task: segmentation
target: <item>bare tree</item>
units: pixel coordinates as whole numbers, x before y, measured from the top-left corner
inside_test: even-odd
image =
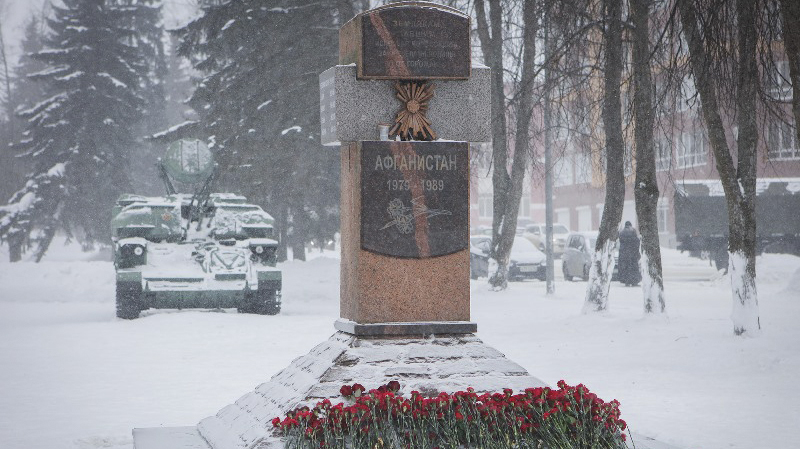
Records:
[[[630,0],[632,23],[632,48],[634,92],[633,113],[635,121],[636,175],[634,190],[637,216],[641,238],[641,256],[642,285],[645,313],[662,313],[666,310],[657,218],[657,207],[659,192],[656,171],[653,133],[654,121],[653,86],[650,65],[650,0]]]
[[[625,147],[622,129],[621,80],[623,65],[622,21],[622,0],[605,0],[603,7],[605,23],[604,32],[604,99],[602,112],[605,137],[606,192],[603,213],[598,236],[593,255],[583,312],[599,312],[607,308],[609,286],[614,266],[614,251],[618,238],[618,228],[622,215],[625,191],[624,166]]]
[[[493,205],[492,256],[498,263],[498,270],[489,280],[494,288],[503,289],[507,287],[507,271],[511,249],[513,244],[526,169],[530,163],[530,126],[533,107],[533,97],[535,78],[535,46],[538,27],[537,6],[535,1],[525,1],[523,5],[523,27],[521,76],[515,90],[516,107],[515,111],[514,148],[509,174],[508,167],[509,155],[508,140],[506,94],[504,79],[503,28],[503,6],[499,0],[489,0],[489,21],[487,21],[484,0],[475,0],[478,34],[485,61],[492,70],[492,126],[493,158]]]
[[[757,33],[756,25],[759,3],[748,0],[735,0],[735,11],[730,11],[728,5],[700,2],[701,11],[693,0],[677,0],[681,25],[688,45],[690,66],[702,105],[702,114],[726,199],[729,224],[728,246],[733,297],[733,322],[735,335],[751,335],[759,332],[760,327],[755,279],[756,227],[755,216],[756,146],[758,138],[758,129],[756,125],[756,98],[758,85],[758,68],[756,60]],[[726,98],[734,99],[738,129],[736,161],[727,142],[721,109]],[[731,59],[737,62],[731,71],[720,70]],[[727,33],[734,29],[735,22],[736,47]],[[726,52],[728,48],[735,48],[738,57],[732,58]],[[726,93],[722,100],[718,93]]]

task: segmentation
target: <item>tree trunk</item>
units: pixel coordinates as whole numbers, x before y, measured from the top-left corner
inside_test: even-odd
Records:
[[[275,217],[275,226],[278,230],[278,238],[277,261],[282,262],[288,259],[287,243],[288,235],[288,207],[284,204],[277,204],[277,213]]]
[[[507,169],[508,162],[507,141],[507,126],[505,97],[503,53],[502,20],[502,6],[500,0],[489,0],[489,19],[487,23],[484,0],[476,0],[475,4],[478,34],[485,62],[491,69],[492,148],[493,169],[492,174],[493,197],[492,242],[491,256],[497,261],[498,267],[497,272],[492,278],[492,284],[505,289],[508,260],[508,253],[504,253],[499,247],[506,217],[505,213],[508,207],[511,182]]]
[[[305,244],[302,240],[296,240],[292,246],[293,256],[293,260],[306,261]]]
[[[25,237],[22,232],[12,232],[8,234],[7,241],[9,249],[9,262],[17,262],[21,261],[22,257],[22,251]]]
[[[760,329],[755,281],[755,165],[757,134],[755,114],[755,92],[758,73],[755,63],[755,4],[750,4],[749,0],[736,0],[739,43],[738,91],[735,96],[739,126],[738,149],[738,173],[726,140],[717,95],[716,78],[711,69],[712,63],[705,49],[695,6],[692,0],[678,0],[681,24],[689,47],[689,61],[702,106],[703,118],[708,134],[726,199],[729,223],[729,268],[733,293],[733,311],[732,316],[735,335],[756,334]]]
[[[637,217],[641,236],[641,259],[642,285],[645,313],[664,313],[666,308],[664,294],[662,268],[657,217],[657,206],[659,194],[656,172],[653,132],[654,115],[652,78],[650,68],[649,21],[649,0],[631,0],[630,4],[633,23],[633,65],[634,99],[633,110],[635,122],[636,176],[634,191]]]
[[[741,221],[736,223],[740,227],[736,233],[730,231],[729,247],[731,262],[730,269],[733,291],[733,307],[734,333],[740,335],[749,332],[755,332],[760,329],[756,285],[756,249],[757,235],[755,210],[756,206],[756,180],[758,131],[756,112],[756,101],[758,93],[759,75],[756,54],[758,36],[756,30],[757,11],[758,3],[751,0],[737,0],[739,63],[737,98],[737,113],[739,129],[737,141],[737,183],[742,197],[732,197],[739,200],[741,205]]]
[[[510,254],[516,232],[516,227],[526,170],[530,160],[530,125],[533,108],[533,93],[535,82],[535,41],[538,28],[538,19],[536,13],[536,1],[525,1],[523,8],[523,57],[521,78],[516,90],[518,101],[516,110],[515,143],[510,176],[508,172],[508,158],[506,114],[506,100],[503,79],[502,8],[500,0],[490,0],[490,17],[487,25],[483,0],[477,0],[476,5],[479,37],[486,61],[492,70],[493,170],[493,207],[492,256],[497,262],[497,271],[490,278],[489,282],[496,289],[503,289],[507,287],[507,276]]]
[[[796,0],[779,0],[780,4],[780,10],[782,17],[782,22],[784,48],[789,64],[789,73],[792,86],[792,108],[795,124],[796,136],[798,144],[800,144],[800,3]]]
[[[609,286],[614,266],[614,251],[618,238],[618,228],[622,215],[625,194],[624,159],[625,150],[622,129],[621,100],[621,75],[623,63],[622,56],[622,23],[621,16],[622,0],[606,0],[604,7],[606,26],[604,33],[605,64],[604,69],[604,100],[602,112],[606,146],[606,188],[603,214],[592,260],[585,302],[583,309],[583,313],[604,311],[607,307]]]
[[[494,245],[498,267],[497,273],[489,280],[493,287],[502,289],[507,286],[507,265],[510,259],[510,254],[516,234],[517,221],[525,177],[525,172],[530,162],[530,125],[533,108],[533,94],[535,79],[535,42],[538,26],[536,14],[536,1],[525,1],[523,9],[523,20],[524,24],[523,39],[523,52],[522,71],[519,85],[516,90],[518,101],[516,111],[515,135],[510,182],[510,189],[505,201],[506,205],[501,231],[500,238]],[[505,265],[500,264],[501,259]]]

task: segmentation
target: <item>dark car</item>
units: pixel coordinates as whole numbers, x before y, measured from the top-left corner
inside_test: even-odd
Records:
[[[523,237],[515,237],[510,256],[508,271],[508,279],[512,281],[516,280],[533,279],[546,280],[545,255],[540,251],[529,241]],[[472,279],[488,275],[489,256],[491,245],[491,238],[487,236],[472,236],[470,240],[470,274]]]
[[[572,232],[567,238],[567,242],[564,253],[561,258],[562,262],[562,269],[565,280],[570,281],[574,278],[578,277],[584,280],[588,280],[592,257],[598,232]],[[615,250],[615,261],[614,270],[612,274],[612,280],[617,280],[619,275],[618,270],[618,254]]]
[[[475,279],[488,276],[488,264],[491,245],[491,237],[483,235],[478,235],[470,237],[470,278]]]

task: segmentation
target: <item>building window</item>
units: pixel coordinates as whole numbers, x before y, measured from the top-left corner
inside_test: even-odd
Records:
[[[670,143],[665,136],[659,136],[654,142],[654,149],[656,160],[656,167],[657,171],[668,171],[671,167],[672,153]]]
[[[576,184],[591,183],[591,158],[589,154],[583,153],[577,153],[575,156],[575,180]]]
[[[667,198],[659,198],[657,204],[657,224],[659,233],[664,233],[668,232],[667,228],[667,224],[669,209],[669,204]]]
[[[520,204],[518,215],[520,217],[526,217],[526,218],[530,217],[530,210],[531,210],[529,197],[524,194],[521,199]]]
[[[681,91],[678,99],[677,110],[682,112],[692,109],[697,94],[693,78],[686,76],[681,83]]]
[[[576,211],[578,216],[578,231],[584,232],[593,230],[592,227],[592,214],[590,206],[584,206],[580,207],[576,207]]]
[[[493,199],[491,194],[479,194],[478,202],[479,218],[492,218],[493,214]]]
[[[773,121],[769,127],[767,138],[768,152],[768,158],[771,160],[785,160],[800,159],[800,145],[798,145],[796,128],[788,123],[781,121]]]
[[[554,174],[554,186],[558,187],[563,186],[571,185],[573,183],[572,168],[572,162],[568,157],[563,157],[558,160],[554,166],[555,173]]]
[[[555,131],[553,134],[553,139],[556,141],[561,141],[566,140],[569,134],[570,130],[571,123],[570,116],[571,114],[566,110],[560,107],[555,116]]]
[[[792,98],[792,88],[790,80],[789,67],[788,61],[776,61],[766,80],[768,93],[773,99],[784,100],[788,100]]]
[[[626,141],[624,145],[624,176],[628,177],[633,174],[633,151],[631,145]]]
[[[708,156],[708,144],[702,129],[697,129],[692,132],[685,132],[681,134],[681,141],[677,149],[677,168],[683,168],[707,164]]]
[[[571,227],[571,217],[569,208],[559,208],[554,210],[555,216],[554,222],[559,223],[569,228]]]

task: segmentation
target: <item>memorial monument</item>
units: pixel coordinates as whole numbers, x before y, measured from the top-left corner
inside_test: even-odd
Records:
[[[340,63],[320,75],[320,107],[323,145],[341,145],[341,221],[342,245],[340,318],[331,337],[253,390],[195,426],[133,429],[135,449],[282,448],[282,441],[272,434],[271,419],[304,404],[313,405],[324,398],[338,398],[341,385],[358,382],[372,389],[397,379],[406,393],[416,390],[428,395],[474,388],[477,392],[545,386],[542,382],[473,335],[478,325],[470,321],[468,232],[469,182],[469,143],[490,141],[490,69],[470,63],[470,18],[457,10],[427,2],[399,2],[360,13],[340,29]]]

